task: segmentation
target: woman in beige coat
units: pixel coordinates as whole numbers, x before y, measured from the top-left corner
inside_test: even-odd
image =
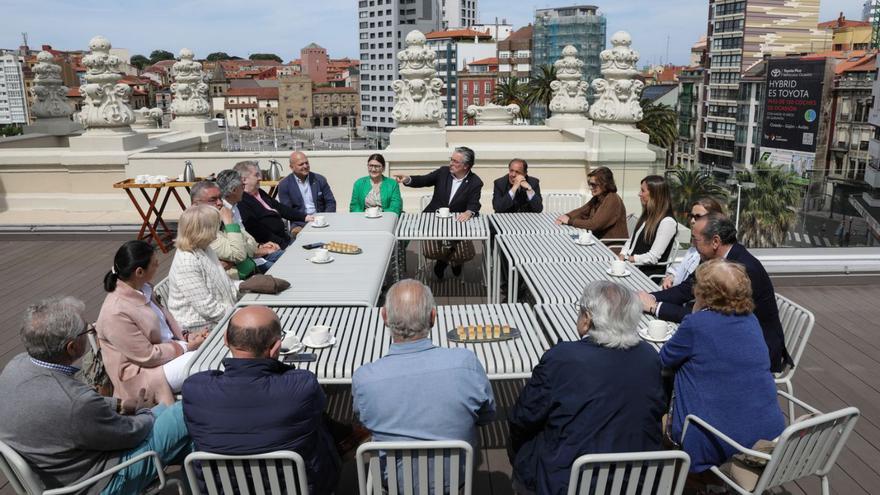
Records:
[[[147,400],[171,405],[185,378],[185,368],[193,353],[205,339],[206,332],[195,332],[184,336],[179,325],[167,310],[157,302],[150,284],[158,268],[158,259],[152,246],[142,241],[128,241],[117,251],[111,271],[105,276],[104,285],[108,294],[102,306],[96,325],[97,334],[105,367],[114,387],[114,395],[120,399],[137,398],[140,390],[145,388]]]

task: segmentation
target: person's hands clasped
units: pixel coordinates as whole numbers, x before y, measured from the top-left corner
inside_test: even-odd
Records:
[[[472,218],[473,218],[474,214],[473,212],[469,211],[464,211],[466,212],[459,213],[456,218],[458,222],[463,222],[467,221]]]
[[[668,289],[672,287],[674,282],[674,278],[673,275],[666,275],[662,281],[661,286],[662,289]]]
[[[206,329],[201,331],[191,332],[187,335],[187,351],[193,351],[197,350],[200,346],[206,339],[210,331]]]
[[[275,252],[279,250],[280,246],[273,242],[267,242],[259,245],[255,251],[255,257],[262,257]]]
[[[561,225],[568,224],[570,220],[569,216],[565,214],[563,214],[556,218],[556,219],[554,223],[557,225]]]
[[[642,305],[643,312],[652,313],[656,305],[656,298],[651,294],[644,291],[638,291],[637,295]]]
[[[521,175],[517,177],[517,184],[515,185],[526,191],[530,191],[533,189],[532,188],[528,182],[526,176],[522,175]]]

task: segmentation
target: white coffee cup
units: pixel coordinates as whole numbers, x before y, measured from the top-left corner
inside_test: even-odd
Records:
[[[446,217],[450,216],[450,209],[447,207],[442,207],[437,209],[437,214],[442,217]]]
[[[138,184],[145,184],[149,183],[150,179],[150,175],[137,175],[135,179],[135,183]]]
[[[308,328],[306,333],[305,338],[310,344],[321,345],[326,344],[330,339],[331,335],[329,326],[321,325],[315,325]]]
[[[318,216],[314,216],[314,224],[317,226],[321,226],[325,225],[326,221],[325,217],[321,215],[316,215]]]
[[[647,331],[648,335],[653,339],[658,340],[664,339],[668,333],[668,324],[666,321],[658,320],[652,320],[648,322]]]
[[[615,260],[611,262],[610,270],[613,275],[624,275],[626,271],[626,267],[627,263],[621,260]]]
[[[378,207],[371,207],[366,209],[366,216],[369,217],[374,218],[372,217],[377,217],[381,214]]]
[[[330,256],[328,249],[320,248],[315,250],[315,252],[312,258],[315,261],[323,262],[328,260]]]
[[[591,231],[587,231],[585,232],[581,232],[579,235],[578,240],[580,243],[587,244],[593,242],[593,236]]]

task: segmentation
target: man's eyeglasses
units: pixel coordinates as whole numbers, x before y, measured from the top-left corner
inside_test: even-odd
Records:
[[[701,214],[697,214],[689,213],[688,216],[689,219],[695,221],[708,215],[708,213]]]
[[[78,338],[84,335],[96,333],[96,331],[95,327],[93,323],[87,323],[84,329],[84,330],[77,334],[75,338]]]

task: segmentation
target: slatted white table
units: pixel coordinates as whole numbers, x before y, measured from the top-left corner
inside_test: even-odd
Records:
[[[378,218],[367,218],[364,213],[336,212],[334,213],[319,213],[318,215],[324,216],[326,221],[327,227],[316,228],[313,223],[309,223],[303,228],[303,232],[381,232],[394,233],[398,219],[398,214],[391,212],[382,212],[382,216]]]
[[[576,243],[573,234],[563,233],[545,233],[541,234],[500,234],[495,237],[493,256],[493,263],[495,267],[493,283],[490,292],[495,302],[500,302],[501,296],[501,276],[500,261],[502,255],[506,259],[508,274],[508,301],[513,302],[517,300],[518,294],[518,267],[525,263],[564,261],[568,262],[609,261],[616,258],[613,252],[601,242],[597,240],[591,245],[585,246]]]
[[[579,315],[579,311],[577,303],[570,303],[566,304],[537,304],[533,307],[538,318],[551,340],[553,345],[561,341],[578,341],[580,337],[577,332],[577,320]],[[649,321],[655,319],[651,316],[643,314],[637,327],[641,329],[646,329]],[[662,344],[646,341],[659,352]],[[678,325],[674,325],[676,329]]]
[[[432,240],[461,240],[482,241],[484,246],[483,263],[484,276],[487,281],[491,280],[490,239],[490,231],[487,216],[479,215],[464,222],[457,221],[455,212],[450,218],[442,218],[433,213],[403,213],[397,225],[397,238],[402,241],[407,240],[427,241]],[[487,289],[487,295],[492,298]]]
[[[555,225],[555,220],[559,215],[559,213],[545,211],[540,213],[496,213],[488,216],[493,230],[497,234],[531,234],[564,232],[575,233],[581,232],[581,230],[571,226],[565,225]]]
[[[437,321],[431,332],[432,341],[440,347],[464,347],[473,350],[485,368],[490,379],[499,380],[529,377],[543,354],[551,346],[539,326],[531,308],[522,304],[439,306]],[[306,348],[306,352],[315,352],[317,361],[296,364],[299,368],[313,371],[322,384],[349,384],[355,370],[363,364],[375,361],[387,353],[391,342],[390,331],[381,319],[380,308],[346,307],[290,307],[270,306],[279,315],[285,336],[291,332],[301,340],[309,326],[330,325],[337,344],[324,349]],[[520,330],[522,337],[506,341],[478,344],[464,344],[449,341],[445,333],[459,325],[473,325],[478,324],[505,324]],[[188,374],[222,368],[222,360],[230,355],[224,343],[224,337],[228,319],[217,325],[195,355],[188,370]]]
[[[257,294],[248,294],[242,297],[240,304],[292,305],[301,306],[376,306],[390,259],[394,249],[395,239],[393,234],[385,232],[332,232],[318,230],[301,232],[277,262],[269,270],[268,274],[288,280],[291,284],[290,288],[277,295]],[[335,241],[358,245],[364,252],[356,255],[329,253],[335,261],[325,264],[316,264],[307,260],[315,252],[301,248],[306,244]]]
[[[651,292],[659,290],[657,284],[631,264],[627,265],[630,275],[623,277],[611,276],[607,271],[610,266],[610,261],[590,261],[581,263],[554,262],[542,263],[524,263],[519,266],[519,272],[537,304],[573,303],[578,301],[586,285],[590,282],[596,280],[609,280],[620,284],[632,290]]]

